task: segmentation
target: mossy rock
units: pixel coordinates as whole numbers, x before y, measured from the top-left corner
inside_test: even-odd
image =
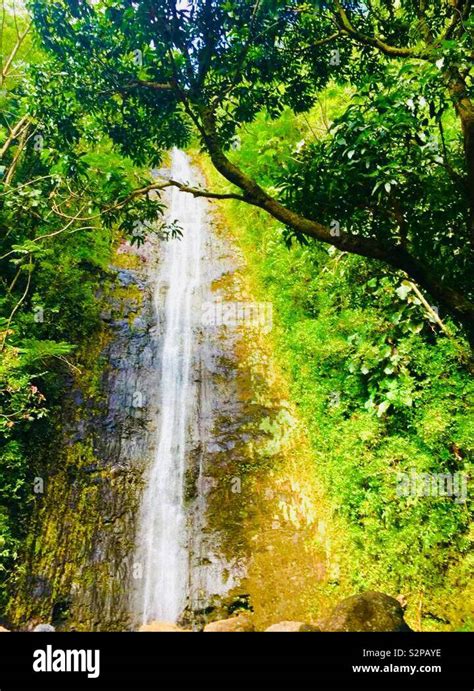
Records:
[[[396,599],[380,592],[370,591],[344,599],[337,605],[329,616],[320,622],[322,631],[337,632],[406,632],[411,631],[404,619],[402,607]]]
[[[316,632],[320,631],[319,627],[313,625],[298,621],[282,621],[272,625],[265,630],[267,632]]]
[[[204,632],[218,632],[222,633],[227,632],[253,632],[255,629],[252,621],[250,617],[244,614],[239,615],[226,619],[215,621],[208,624],[204,627]]]

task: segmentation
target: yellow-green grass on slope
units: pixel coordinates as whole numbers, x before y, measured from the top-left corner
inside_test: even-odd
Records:
[[[291,400],[287,380],[277,359],[275,333],[244,327],[230,356],[237,370],[236,388],[246,435],[239,429],[231,452],[223,451],[213,469],[214,489],[209,498],[208,517],[210,528],[221,535],[221,549],[227,558],[244,557],[246,564],[246,576],[241,584],[230,593],[229,602],[242,594],[246,595],[253,612],[252,618],[257,629],[262,630],[279,620],[316,621],[341,599],[351,594],[351,550],[341,522],[330,507],[320,478],[313,468],[318,463],[295,405]],[[244,264],[218,281],[215,286],[225,301],[263,302],[267,299],[251,269]],[[213,220],[217,232],[225,233],[231,246],[241,241],[237,217],[214,208]],[[239,491],[232,492],[232,482],[239,479]],[[218,419],[215,424],[224,428],[229,421]]]
[[[284,383],[282,395],[305,434],[294,434],[285,454],[276,467],[277,480],[270,472],[262,475],[265,480],[304,488],[318,516],[308,531],[316,540],[321,519],[332,543],[337,545],[333,552],[339,573],[335,575],[331,567],[321,582],[317,574],[324,560],[313,566],[306,550],[289,548],[290,540],[276,541],[270,529],[259,531],[249,570],[248,587],[256,612],[271,614],[271,599],[279,618],[311,618],[336,599],[352,593],[374,588],[407,601],[406,619],[417,630],[464,630],[472,628],[473,587],[468,574],[472,566],[469,555],[469,536],[463,527],[467,524],[468,504],[457,504],[442,497],[418,499],[416,504],[404,501],[414,517],[405,521],[403,504],[396,492],[399,463],[428,471],[441,462],[434,458],[423,436],[411,429],[389,429],[383,419],[370,415],[363,403],[350,415],[340,415],[337,403],[338,390],[334,390],[335,406],[327,405],[328,379],[325,363],[342,370],[349,351],[347,333],[367,331],[369,339],[376,339],[381,320],[373,308],[333,309],[331,292],[346,280],[344,258],[335,255],[325,263],[316,287],[304,248],[285,249],[277,224],[261,211],[236,201],[216,202],[223,219],[243,253],[246,265],[245,280],[253,299],[273,302],[274,322],[272,334],[263,338]],[[229,192],[230,186],[218,175],[206,157],[196,155],[212,190]],[[421,350],[406,355],[415,361],[428,357],[428,347],[437,349],[436,355],[441,361],[451,345],[442,340],[435,346],[414,345]],[[314,301],[323,319],[302,317],[301,304],[309,302],[308,291],[315,291]],[[253,513],[253,521],[263,526],[273,509],[262,504]],[[456,537],[456,545],[446,544],[438,534],[438,521],[442,521],[443,531]],[[319,364],[314,364],[312,354],[301,355],[307,341],[315,350],[315,361],[324,364],[319,379]],[[457,437],[463,439],[464,416],[459,417]],[[253,489],[256,493],[262,474],[254,473]],[[453,386],[463,378],[453,369]],[[292,604],[280,607],[285,599]]]

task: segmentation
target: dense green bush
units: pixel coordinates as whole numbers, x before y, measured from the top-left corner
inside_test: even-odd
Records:
[[[472,473],[472,415],[469,407],[473,393],[468,369],[469,347],[453,322],[445,321],[445,332],[426,309],[406,276],[389,271],[379,263],[313,244],[288,244],[286,231],[257,210],[244,213],[240,203],[222,207],[236,229],[265,299],[273,301],[277,351],[292,385],[292,393],[308,431],[314,454],[314,472],[324,481],[334,511],[343,518],[357,558],[351,569],[355,589],[375,588],[408,597],[411,621],[429,628],[471,628],[468,573],[472,567],[469,536],[471,500],[457,502],[455,496],[404,496],[398,490],[401,473]],[[281,161],[286,155],[291,166],[291,142],[295,148],[304,137],[321,130],[321,116],[316,109],[308,119],[285,113],[276,122],[261,117],[241,135],[241,149],[234,155],[253,167],[253,174],[270,186],[281,180]],[[327,95],[330,115],[339,110],[342,92],[330,89]],[[209,167],[208,173],[214,187],[220,182]]]

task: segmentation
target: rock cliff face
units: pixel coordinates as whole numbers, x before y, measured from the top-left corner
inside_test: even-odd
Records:
[[[300,621],[281,621],[273,624],[264,630],[267,632],[281,633],[338,632],[402,632],[406,633],[411,631],[404,619],[403,608],[396,599],[380,592],[368,591],[342,600],[326,617],[321,618],[315,623],[307,623]],[[251,612],[242,612],[234,616],[224,619],[218,619],[204,625],[203,631],[214,633],[229,633],[238,632],[249,633],[257,631]],[[155,620],[140,627],[139,632],[189,632],[190,630],[169,622]],[[46,624],[35,626],[34,631],[54,631],[54,627]],[[0,627],[0,632],[7,632],[6,628]]]
[[[53,445],[44,460],[44,493],[38,494],[23,563],[17,575],[8,618],[14,628],[33,630],[37,625],[52,624],[58,630],[163,630],[173,628],[212,631],[405,630],[398,603],[378,592],[344,600],[329,616],[325,613],[353,590],[337,519],[327,508],[316,470],[317,464],[291,399],[287,383],[273,353],[269,331],[272,325],[267,303],[257,301],[230,229],[222,226],[210,203],[199,200],[199,247],[170,252],[178,261],[169,273],[169,245],[155,236],[138,249],[122,242],[110,278],[101,295],[102,327],[92,342],[85,344],[81,359],[88,364],[72,381]],[[183,520],[180,537],[185,558],[179,612],[169,617],[155,609],[156,597],[143,612],[144,559],[140,544],[149,524],[156,522],[154,494],[148,504],[143,499],[152,468],[164,463],[159,443],[168,395],[163,384],[165,342],[169,342],[169,318],[174,314],[172,324],[187,325],[191,338],[174,340],[177,359],[182,340],[191,345],[186,389],[171,419],[186,417],[181,429],[185,445],[179,487]],[[183,266],[186,256],[199,263],[192,289],[178,305],[186,306],[190,318],[181,319],[181,310],[168,310],[171,278],[178,281],[187,279]],[[184,217],[192,227],[195,217],[188,208]],[[170,457],[177,435],[172,433],[167,453]],[[159,501],[177,500],[162,493]]]
[[[139,250],[124,243],[119,247],[109,283],[103,290],[102,328],[93,342],[84,345],[87,368],[73,380],[59,421],[54,453],[45,459],[44,494],[38,495],[22,569],[18,572],[9,614],[14,627],[33,629],[38,622],[51,622],[60,630],[125,630],[138,627],[142,623],[136,603],[143,576],[143,561],[137,548],[141,527],[154,517],[142,514],[142,493],[157,452],[163,405],[167,405],[167,391],[162,392],[163,343],[167,324],[166,297],[170,288],[168,273],[161,270],[167,250],[163,240],[153,235]],[[199,200],[203,217],[200,249],[201,279],[193,299],[193,345],[186,410],[176,412],[186,417],[186,464],[183,481],[184,537],[188,565],[181,621],[195,628],[235,584],[244,570],[241,550],[223,557],[221,523],[215,528],[209,523],[208,500],[219,482],[230,490],[231,478],[215,472],[222,459],[236,444],[236,440],[249,436],[243,424],[236,430],[236,419],[242,418],[242,405],[232,384],[239,364],[234,352],[238,331],[202,321],[203,306],[224,297],[218,284],[234,271],[236,259],[227,240],[217,234],[209,219],[210,203]],[[221,505],[222,522],[233,524],[232,512]]]
[[[104,287],[102,320],[104,325],[93,342],[85,345],[88,368],[74,379],[60,420],[54,456],[45,459],[44,494],[38,495],[26,551],[25,565],[17,578],[16,593],[11,603],[9,615],[16,626],[32,628],[38,620],[51,621],[60,627],[79,630],[123,630],[129,627],[128,601],[129,591],[128,583],[133,571],[133,546],[143,470],[152,452],[156,420],[157,340],[153,335],[157,327],[152,301],[158,256],[158,244],[149,241],[139,251],[124,244],[120,247],[110,283]]]

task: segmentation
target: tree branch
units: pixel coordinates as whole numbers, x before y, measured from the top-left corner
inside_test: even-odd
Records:
[[[27,124],[23,130],[20,137],[17,150],[15,154],[11,163],[10,167],[7,172],[4,183],[6,186],[10,185],[14,175],[22,153],[26,144],[29,125]]]
[[[0,150],[0,159],[3,157],[12,143],[20,134],[23,127],[28,119],[28,115],[24,115],[16,124],[12,129],[8,137]]]
[[[343,251],[382,261],[396,269],[401,270],[428,290],[431,295],[440,305],[444,305],[462,321],[471,323],[474,319],[474,305],[465,295],[442,282],[436,272],[427,267],[414,257],[401,245],[388,245],[380,242],[373,238],[367,238],[343,232],[334,236],[328,227],[294,212],[272,197],[252,179],[227,158],[221,148],[216,126],[215,113],[208,108],[201,108],[200,118],[194,117],[215,168],[229,181],[244,191],[244,201],[263,209],[279,221],[298,232],[334,246]]]
[[[154,90],[163,91],[175,91],[176,86],[173,82],[161,83],[159,82],[136,79],[123,86],[126,88],[130,88],[138,86],[149,88]]]
[[[351,23],[345,10],[341,5],[339,1],[335,0],[335,4],[337,12],[336,19],[341,31],[345,33],[358,41],[359,43],[377,48],[383,53],[391,57],[409,57],[421,59],[428,59],[430,51],[417,49],[413,47],[405,47],[393,46],[388,44],[377,36],[369,36],[357,30]]]
[[[26,37],[30,31],[31,27],[31,23],[29,23],[23,34],[19,34],[16,42],[10,54],[2,68],[0,79],[0,86],[2,86],[6,78],[17,53]]]
[[[10,326],[14,316],[25,300],[28,294],[31,282],[31,277],[33,266],[31,255],[29,255],[28,276],[27,283],[24,292],[14,307],[7,321],[4,331],[4,335],[0,351],[4,350],[7,339],[10,332]]]
[[[139,196],[147,194],[153,191],[157,191],[172,187],[177,187],[180,191],[191,194],[195,197],[201,197],[211,199],[218,199],[220,200],[231,199],[243,201],[249,201],[244,195],[240,195],[236,193],[218,193],[203,189],[193,187],[175,180],[167,180],[165,181],[151,184],[143,188],[136,190],[127,197],[124,201],[119,203],[119,208],[120,208]]]

